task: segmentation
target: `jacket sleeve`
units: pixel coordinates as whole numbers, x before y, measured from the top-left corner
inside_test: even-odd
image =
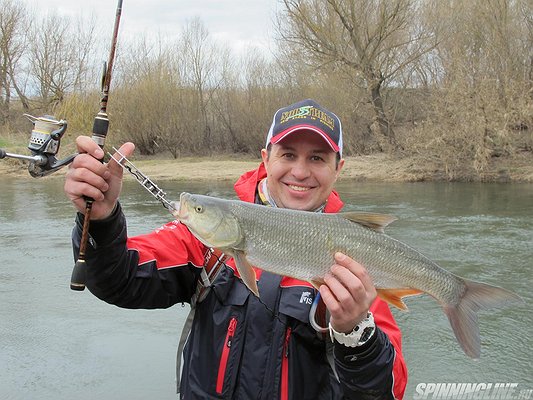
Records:
[[[175,221],[169,223],[149,234],[128,238],[125,218],[119,203],[111,216],[104,220],[90,221],[90,237],[86,252],[87,275],[86,286],[97,297],[109,303],[125,308],[167,308],[179,302],[189,302],[194,291],[203,263],[206,248],[194,238],[185,226]],[[72,237],[73,241],[74,257],[78,258],[83,216],[78,213]]]
[[[403,399],[407,380],[407,368],[401,350],[401,332],[397,325],[387,304],[382,300],[377,298],[369,310],[373,313],[377,329],[375,334],[368,343],[360,347],[350,348],[336,342],[334,347],[335,365],[346,398],[353,399]]]

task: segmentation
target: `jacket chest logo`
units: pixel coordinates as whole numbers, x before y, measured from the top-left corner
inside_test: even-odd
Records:
[[[312,294],[313,293],[309,291],[306,291],[302,292],[299,303],[302,304],[304,304],[311,305],[313,301]]]

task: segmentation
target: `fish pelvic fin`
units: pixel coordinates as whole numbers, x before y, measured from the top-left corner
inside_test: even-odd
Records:
[[[465,289],[460,300],[456,305],[446,304],[443,306],[445,314],[447,315],[457,340],[465,353],[472,358],[480,358],[480,337],[477,314],[478,310],[502,307],[510,304],[523,302],[521,297],[505,289],[499,287],[472,281],[464,280],[465,285]]]
[[[315,277],[317,278],[313,278],[310,280],[309,281],[316,290],[318,290],[319,289],[321,285],[325,284],[324,279],[321,277]]]
[[[233,252],[233,256],[236,264],[236,267],[243,282],[254,295],[259,298],[259,293],[257,285],[256,276],[255,272],[253,268],[246,258],[244,252],[238,250]]]
[[[337,214],[340,216],[352,222],[354,222],[383,234],[385,226],[387,226],[398,219],[394,216],[385,214],[374,213],[354,212],[344,212]]]
[[[421,294],[423,293],[420,289],[406,288],[384,289],[377,288],[377,294],[380,298],[388,303],[393,305],[398,308],[406,312],[408,309],[402,298]]]

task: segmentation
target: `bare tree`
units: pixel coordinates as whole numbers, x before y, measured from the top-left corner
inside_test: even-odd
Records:
[[[93,49],[95,30],[94,18],[88,25],[84,25],[80,19],[77,24],[73,24],[69,18],[56,15],[48,14],[36,23],[31,33],[30,61],[38,92],[41,99],[42,107],[53,106],[59,104],[64,100],[66,93],[76,90],[81,90],[85,88],[86,78],[89,73],[89,62]]]
[[[273,111],[281,106],[289,97],[289,85],[282,84],[279,78],[283,76],[280,70],[279,66],[276,62],[267,60],[263,54],[253,48],[248,48],[236,61],[234,65],[224,71],[224,86],[217,92],[213,107],[218,120],[217,130],[223,134],[223,148],[234,153],[250,153],[258,155],[257,150],[264,146],[264,139],[271,122]]]
[[[330,65],[347,67],[366,89],[374,112],[373,130],[377,136],[382,151],[399,147],[386,111],[382,94],[382,89],[386,82],[394,79],[396,73],[435,47],[436,43],[434,36],[420,29],[416,22],[416,2],[412,0],[283,0],[286,12],[279,22],[278,29],[283,40],[305,50],[308,58],[320,66]]]
[[[495,160],[512,155],[518,149],[532,148],[527,142],[527,131],[533,122],[531,111],[532,107],[528,74],[532,52],[531,35],[528,35],[528,22],[533,12],[533,3],[529,0],[456,0],[451,2],[425,1],[424,6],[432,8],[435,12],[426,16],[426,30],[439,23],[447,29],[438,47],[424,58],[424,63],[418,63],[419,71],[426,71],[430,84],[426,100],[429,111],[425,120],[412,133],[411,149],[444,166],[446,176],[452,179],[484,175]]]
[[[205,149],[209,152],[212,144],[212,128],[210,121],[208,110],[208,106],[212,98],[213,93],[220,84],[217,74],[217,48],[210,39],[208,30],[199,18],[195,18],[187,23],[182,32],[181,41],[178,52],[179,63],[183,72],[184,83],[192,86],[196,92],[196,103],[200,114],[202,118],[203,127],[202,132],[202,143]]]
[[[19,72],[20,62],[24,54],[26,39],[27,14],[24,6],[9,0],[0,0],[0,103],[0,123],[4,123],[9,114],[12,91],[14,89],[24,109],[28,109],[29,105],[27,97],[17,82],[17,72]]]
[[[519,20],[523,20],[525,24],[521,24],[522,30],[520,37],[521,37],[522,48],[524,49],[525,63],[525,68],[524,75],[528,82],[529,97],[533,102],[533,2],[529,0],[518,1],[517,9],[518,9]]]

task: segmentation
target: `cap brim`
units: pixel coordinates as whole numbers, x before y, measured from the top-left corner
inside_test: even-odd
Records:
[[[303,131],[311,131],[316,133],[320,135],[328,144],[334,152],[339,152],[339,146],[323,131],[314,126],[310,125],[296,125],[276,135],[271,138],[270,143],[274,144],[278,143],[284,139],[291,134],[296,132]]]

